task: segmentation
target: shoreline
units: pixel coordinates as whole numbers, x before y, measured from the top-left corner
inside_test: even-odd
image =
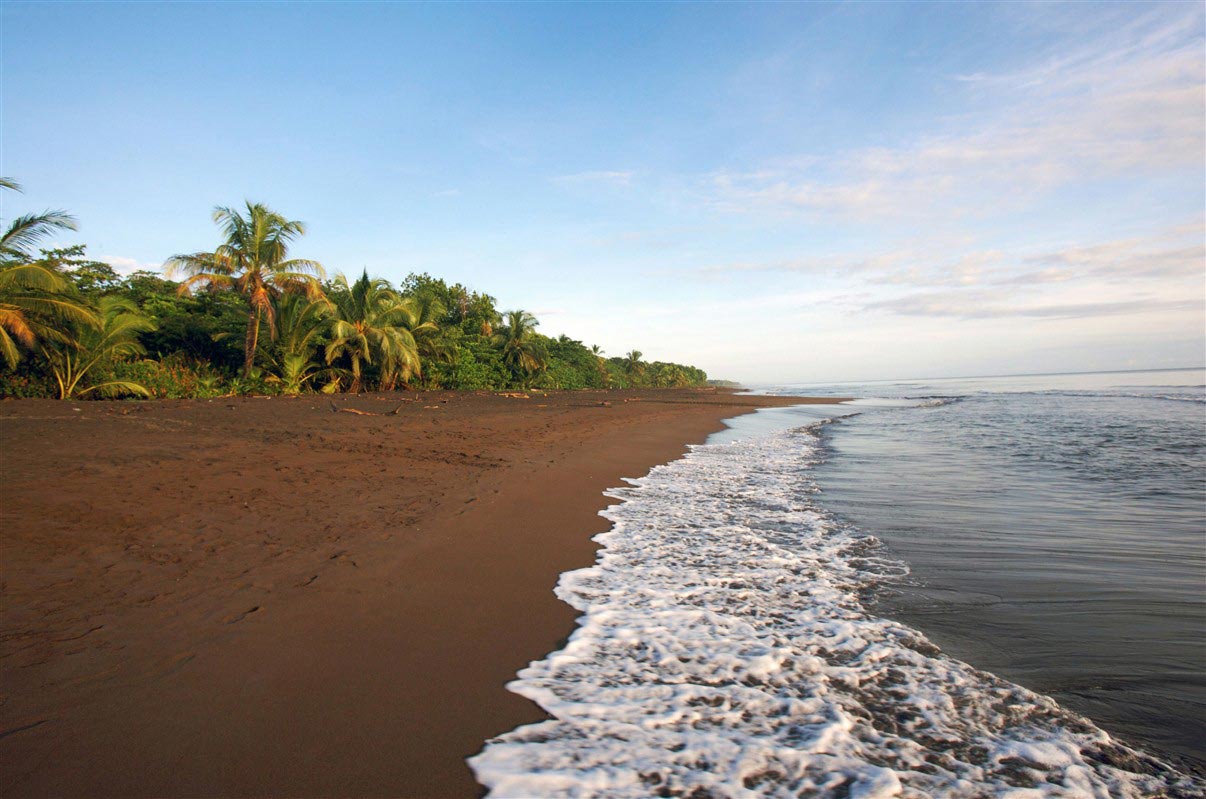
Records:
[[[473,796],[481,791],[464,761],[493,736],[546,717],[536,706],[503,688],[519,668],[553,650],[573,631],[578,614],[551,592],[561,572],[593,564],[598,546],[589,539],[611,526],[597,511],[615,503],[601,492],[678,456],[737,416],[765,406],[839,402],[837,398],[776,397],[686,389],[529,393],[530,399],[446,392],[336,397],[334,414],[326,396],[143,403],[16,401],[0,404],[5,500],[0,516],[4,561],[3,699],[0,748],[4,795],[174,796],[279,795]]]

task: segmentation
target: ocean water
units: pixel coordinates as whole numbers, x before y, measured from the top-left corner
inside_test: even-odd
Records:
[[[1206,379],[1198,371],[770,388],[775,393],[858,395],[859,403],[770,410],[736,420],[731,430],[611,494],[624,501],[604,513],[613,522],[595,566],[563,575],[556,593],[584,615],[565,648],[529,665],[508,688],[542,705],[552,719],[493,738],[469,763],[492,797],[946,797],[1042,797],[1206,796],[1202,774],[1203,651],[1206,581]]]

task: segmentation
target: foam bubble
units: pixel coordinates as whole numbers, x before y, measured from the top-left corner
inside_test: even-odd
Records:
[[[816,504],[809,470],[820,454],[815,426],[734,443],[706,445],[609,495],[627,501],[604,512],[614,528],[596,538],[603,546],[596,566],[562,575],[556,595],[583,613],[567,647],[524,669],[508,687],[542,706],[553,718],[494,738],[469,763],[491,797],[887,797],[1093,797],[1206,796],[1206,784],[1112,739],[1106,732],[1044,697],[945,656],[915,629],[868,614],[859,597],[904,567],[877,555],[876,540],[835,522]]]

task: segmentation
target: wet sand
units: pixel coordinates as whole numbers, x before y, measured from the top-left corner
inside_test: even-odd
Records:
[[[603,490],[669,460],[722,426],[720,421],[762,406],[800,404],[800,398],[738,396],[719,390],[535,393],[528,399],[487,394],[408,394],[137,403],[0,402],[0,547],[3,608],[0,633],[0,790],[4,796],[279,796],[472,797],[481,792],[464,761],[491,736],[544,717],[539,708],[503,689],[518,669],[555,648],[573,629],[575,613],[551,593],[559,573],[594,562],[593,535],[606,529]]]

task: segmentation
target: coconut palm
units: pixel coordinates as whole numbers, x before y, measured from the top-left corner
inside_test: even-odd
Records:
[[[49,263],[32,261],[31,248],[58,229],[75,230],[75,219],[60,211],[47,211],[40,214],[17,217],[0,236],[0,355],[11,370],[21,359],[21,347],[34,348],[40,341],[64,339],[69,324],[98,325],[100,320],[94,313],[70,294],[72,283]],[[20,191],[19,185],[10,178],[0,178],[0,188]]]
[[[646,365],[641,359],[643,355],[640,351],[632,350],[624,356],[622,364],[625,372],[634,382],[644,374]]]
[[[595,359],[595,365],[598,376],[600,386],[604,388],[609,388],[611,384],[611,379],[604,356],[604,352],[600,345],[590,345],[590,351]]]
[[[68,293],[71,287],[70,282],[48,265],[41,263],[10,263],[0,264],[0,353],[9,369],[15,368],[22,356],[21,347],[33,348],[41,342],[69,340],[70,325],[95,326],[101,324],[98,315]]]
[[[0,259],[28,261],[33,259],[32,247],[57,230],[77,230],[76,220],[65,212],[47,210],[40,214],[29,214],[15,218],[0,236]],[[0,188],[20,192],[20,185],[12,178],[0,178]]]
[[[521,310],[512,310],[504,315],[504,325],[492,338],[495,344],[501,348],[503,362],[527,385],[533,376],[545,368],[548,358],[545,349],[537,338],[534,329],[539,323],[531,313]]]
[[[421,360],[430,361],[451,362],[455,357],[457,349],[455,342],[449,339],[446,329],[438,323],[447,317],[447,310],[441,301],[432,293],[419,293],[408,298],[415,315],[415,324],[409,328],[416,341]],[[400,376],[405,384],[413,375],[404,371]]]
[[[502,319],[501,315],[495,312],[489,312],[482,320],[480,324],[479,331],[481,336],[488,339],[493,337],[496,326],[501,324]]]
[[[275,366],[286,394],[298,394],[304,384],[316,376],[320,366],[313,358],[320,334],[326,329],[333,307],[331,301],[324,295],[313,297],[297,294],[285,294],[278,298],[275,305],[276,349]]]
[[[412,299],[401,297],[384,279],[370,279],[366,272],[351,285],[343,275],[338,275],[335,281],[336,290],[330,295],[334,308],[334,316],[330,331],[333,340],[325,348],[326,363],[330,364],[338,358],[346,356],[351,362],[352,381],[349,392],[360,392],[362,381],[362,364],[371,365],[375,361],[380,365],[383,385],[391,390],[398,378],[421,374],[421,358],[415,334],[424,335],[435,325],[431,321],[421,322],[416,304]]]
[[[319,364],[307,355],[293,353],[280,356],[277,366],[282,393],[290,396],[299,394],[306,383],[318,376],[322,370]]]
[[[656,365],[654,377],[655,385],[660,388],[675,388],[684,387],[690,384],[690,381],[680,365],[674,364],[660,363]]]
[[[245,337],[244,377],[251,377],[257,350],[261,320],[268,321],[272,334],[276,331],[273,299],[287,293],[303,293],[313,298],[321,292],[317,280],[323,276],[322,265],[312,260],[288,259],[289,245],[306,231],[304,223],[287,219],[262,204],[247,202],[245,215],[235,208],[219,207],[214,210],[213,219],[222,229],[225,240],[215,251],[172,256],[166,264],[169,274],[186,276],[179,289],[185,294],[198,286],[216,290],[234,290],[246,297],[250,306]]]
[[[100,325],[79,325],[75,338],[42,342],[41,349],[51,367],[59,388],[59,399],[69,399],[93,392],[106,396],[130,394],[146,397],[150,395],[145,387],[131,381],[113,380],[87,386],[83,385],[89,373],[97,367],[108,365],[121,358],[145,354],[145,350],[138,340],[139,334],[155,330],[156,326],[151,320],[139,313],[136,305],[127,299],[109,294],[98,299],[97,306]]]

